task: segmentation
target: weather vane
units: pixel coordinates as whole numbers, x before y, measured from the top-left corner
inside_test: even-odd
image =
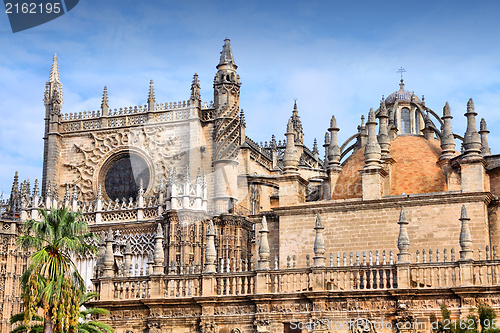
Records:
[[[403,80],[403,73],[407,71],[402,67],[396,71],[401,74],[401,80]]]

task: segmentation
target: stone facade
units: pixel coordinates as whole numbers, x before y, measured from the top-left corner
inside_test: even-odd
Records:
[[[229,39],[225,39],[214,80],[214,102],[201,102],[199,77],[194,74],[188,101],[158,104],[151,80],[145,105],[111,109],[105,86],[100,110],[64,115],[62,88],[56,56],[45,91],[45,146],[41,194],[36,181],[32,190],[29,181],[19,182],[16,174],[10,200],[2,203],[1,237],[4,248],[0,257],[1,333],[8,332],[10,315],[21,310],[18,282],[30,254],[17,251],[13,242],[23,220],[40,218],[38,210],[65,206],[82,213],[82,217],[99,236],[99,256],[74,258],[89,288],[101,294],[94,304],[110,309],[110,315],[99,318],[113,326],[117,333],[142,332],[292,332],[298,330],[320,332],[344,332],[357,330],[346,325],[360,319],[358,331],[430,331],[430,314],[439,314],[440,304],[447,304],[454,318],[464,317],[477,303],[485,303],[500,311],[498,246],[500,238],[497,214],[500,183],[500,158],[488,147],[486,123],[483,119],[477,132],[473,100],[467,102],[467,131],[463,137],[453,133],[451,126],[452,113],[447,102],[441,117],[414,94],[405,90],[402,79],[399,90],[380,101],[380,106],[361,118],[357,131],[344,143],[337,142],[338,125],[334,116],[325,132],[324,159],[320,159],[317,141],[311,149],[304,144],[304,134],[296,102],[280,141],[274,134],[268,142],[258,144],[245,135],[245,116],[239,105],[240,82]],[[396,322],[414,326],[396,329]],[[455,149],[456,142],[462,142],[461,153]]]

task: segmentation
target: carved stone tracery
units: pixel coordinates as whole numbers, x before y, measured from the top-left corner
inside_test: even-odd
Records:
[[[74,162],[69,162],[64,164],[65,167],[73,171],[75,182],[80,189],[84,200],[94,200],[97,189],[96,181],[102,182],[102,177],[98,173],[108,158],[121,151],[133,150],[138,152],[148,162],[151,172],[155,178],[150,181],[150,184],[159,184],[162,180],[166,181],[167,170],[173,166],[176,161],[181,159],[185,152],[176,152],[172,151],[174,145],[178,144],[179,138],[175,136],[166,137],[166,126],[143,126],[139,127],[110,132],[111,131],[94,132],[88,133],[91,140],[89,145],[74,144],[77,157]]]

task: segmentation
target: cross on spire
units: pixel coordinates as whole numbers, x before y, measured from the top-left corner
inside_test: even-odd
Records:
[[[401,80],[403,80],[403,73],[407,71],[402,67],[399,67],[401,68],[396,71],[401,74]]]

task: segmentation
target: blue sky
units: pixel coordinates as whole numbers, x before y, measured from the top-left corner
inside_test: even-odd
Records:
[[[479,118],[485,117],[491,132],[489,139],[493,153],[500,153],[500,3],[496,1],[421,1],[417,2],[385,1],[179,1],[82,0],[71,12],[46,24],[15,34],[11,32],[6,13],[0,14],[0,108],[2,123],[0,130],[0,191],[10,192],[14,172],[18,170],[22,179],[40,178],[43,155],[44,106],[42,101],[45,82],[48,78],[53,54],[58,53],[61,80],[64,86],[64,113],[99,109],[104,84],[108,87],[110,108],[146,104],[149,79],[154,79],[157,102],[187,100],[193,73],[199,73],[203,100],[213,99],[212,83],[224,37],[229,37],[242,82],[240,104],[245,111],[247,122],[246,134],[256,141],[269,141],[272,133],[282,138],[296,97],[304,129],[306,143],[310,148],[315,137],[321,145],[332,113],[336,115],[341,143],[355,132],[360,116],[377,107],[380,99],[398,89],[399,75],[396,71],[402,65],[407,71],[404,76],[407,90],[425,95],[426,105],[440,114],[446,101],[450,103],[453,116],[452,125],[454,131],[462,135],[465,130],[465,111],[468,98],[473,97]]]

